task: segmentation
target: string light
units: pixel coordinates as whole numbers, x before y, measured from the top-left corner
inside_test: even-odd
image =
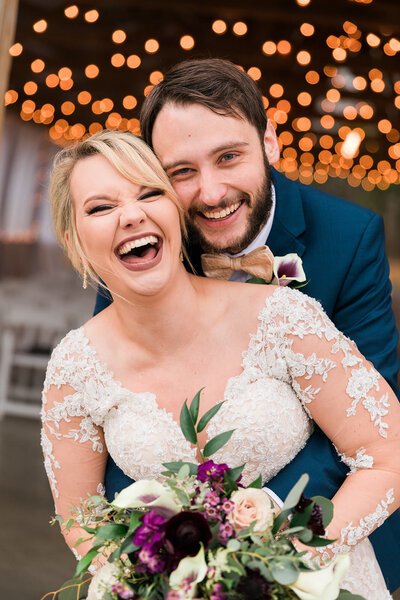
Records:
[[[277,50],[280,54],[285,55],[290,53],[291,51],[291,45],[289,41],[285,40],[280,40],[277,45]]]
[[[45,65],[44,61],[40,59],[35,59],[37,60],[32,61],[31,66],[31,70],[35,73],[39,73],[43,71],[45,67]]]
[[[307,51],[301,50],[303,51],[298,52],[296,56],[296,59],[299,64],[303,66],[304,66],[310,63],[311,59],[311,54]]]
[[[137,102],[136,98],[132,95],[128,95],[124,97],[123,101],[123,105],[125,109],[130,110],[134,109],[136,107],[137,103]]]
[[[117,44],[119,44],[123,43],[126,39],[127,36],[126,35],[125,31],[121,30],[115,30],[112,35],[112,41]]]
[[[215,33],[220,35],[224,34],[227,30],[227,26],[224,20],[215,20],[212,25],[212,29],[214,32]]]
[[[257,67],[250,67],[247,72],[250,77],[254,80],[256,81],[260,79],[262,75],[261,70]]]
[[[150,39],[146,41],[144,47],[146,52],[150,54],[156,53],[158,51],[159,47],[159,42],[155,39]]]
[[[33,28],[36,33],[43,33],[47,28],[47,24],[46,20],[42,19],[33,24]]]
[[[308,23],[303,23],[300,27],[300,32],[301,32],[303,36],[308,37],[313,35],[315,30],[314,26],[312,24]]]
[[[27,81],[24,86],[24,90],[25,94],[30,95],[34,95],[37,91],[38,87],[36,83],[32,81]]]
[[[239,21],[235,23],[232,28],[234,34],[238,36],[242,36],[246,34],[248,29],[247,25],[243,22],[241,21]]]
[[[74,5],[72,5],[64,9],[64,13],[67,18],[72,19],[77,17],[79,13],[79,9],[78,6]]]
[[[78,102],[83,105],[89,104],[93,96],[87,91],[80,91],[77,97]]]
[[[84,16],[85,20],[90,23],[93,23],[97,21],[99,17],[99,13],[97,10],[93,9],[94,10],[87,11]]]
[[[277,50],[277,45],[272,41],[267,41],[263,43],[262,49],[263,53],[268,56],[275,54],[275,53]]]
[[[195,43],[195,41],[193,37],[189,35],[185,35],[181,37],[180,42],[180,46],[185,50],[190,50],[194,47]]]
[[[85,69],[85,74],[87,78],[93,78],[97,77],[99,73],[99,69],[97,65],[93,64],[89,64]]]
[[[129,68],[134,69],[139,67],[141,63],[141,60],[139,56],[134,54],[129,56],[128,55],[126,63]]]
[[[114,67],[118,68],[122,67],[125,63],[125,58],[121,53],[117,53],[111,56],[111,63]]]
[[[150,74],[149,79],[150,83],[154,85],[158,84],[160,82],[164,79],[164,76],[162,72],[160,71],[154,71]]]
[[[20,55],[23,51],[23,46],[22,44],[17,42],[18,43],[13,44],[9,49],[9,54],[14,57],[16,57]]]

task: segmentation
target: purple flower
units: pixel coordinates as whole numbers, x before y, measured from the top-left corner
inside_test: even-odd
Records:
[[[229,471],[229,466],[223,463],[221,464],[214,463],[213,459],[203,463],[198,466],[197,479],[203,482],[219,482],[223,481],[224,475],[225,472]]]
[[[297,281],[301,283],[307,280],[302,265],[302,260],[296,253],[292,253],[279,257],[274,257],[274,265],[273,269],[274,273],[274,277],[271,283],[283,286],[288,285],[293,281]]]
[[[233,526],[228,522],[224,523],[222,523],[219,528],[219,530],[218,537],[222,540],[220,541],[226,542],[228,538],[232,537],[233,531]]]
[[[195,556],[199,551],[201,543],[206,550],[211,540],[212,536],[207,520],[199,513],[195,512],[183,511],[170,519],[165,526],[165,546],[170,553],[180,557],[191,556]]]
[[[216,583],[213,588],[211,592],[211,597],[210,595],[211,600],[227,600],[228,597],[226,593],[224,593],[224,588],[222,584],[220,583]]]

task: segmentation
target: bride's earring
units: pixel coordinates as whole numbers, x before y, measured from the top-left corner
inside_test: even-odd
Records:
[[[83,276],[83,281],[82,288],[86,290],[88,286],[87,279],[87,271],[86,267],[84,267]]]

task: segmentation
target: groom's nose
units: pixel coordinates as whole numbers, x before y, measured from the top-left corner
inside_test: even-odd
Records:
[[[200,175],[199,180],[198,200],[203,203],[211,207],[218,206],[227,194],[227,186],[216,173],[211,170],[208,170]]]

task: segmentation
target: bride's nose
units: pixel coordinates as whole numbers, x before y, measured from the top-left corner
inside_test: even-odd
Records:
[[[120,224],[121,228],[127,228],[131,227],[133,228],[139,225],[144,223],[146,219],[146,214],[143,209],[140,203],[136,201],[130,201],[121,206],[120,212]]]

